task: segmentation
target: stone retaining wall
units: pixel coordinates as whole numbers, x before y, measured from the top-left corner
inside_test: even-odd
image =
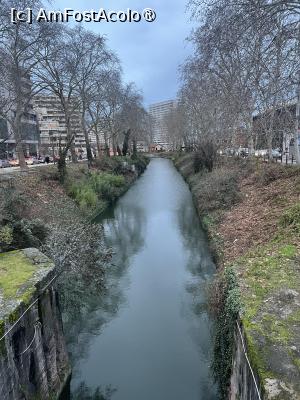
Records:
[[[58,398],[66,383],[71,373],[69,361],[64,339],[62,323],[57,294],[51,282],[55,277],[54,266],[48,258],[35,249],[28,249],[0,255],[0,272],[5,271],[5,261],[9,256],[10,266],[14,257],[25,257],[34,267],[34,271],[31,277],[22,283],[16,294],[15,299],[7,298],[1,289],[1,272],[0,275],[0,336],[9,331],[8,335],[0,343],[0,400],[7,400],[50,400]]]

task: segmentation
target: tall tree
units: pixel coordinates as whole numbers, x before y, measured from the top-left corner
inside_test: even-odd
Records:
[[[26,164],[24,154],[23,143],[26,138],[22,126],[22,122],[31,105],[32,98],[41,88],[30,80],[35,68],[40,64],[40,57],[39,50],[43,43],[45,41],[52,37],[52,30],[49,24],[39,23],[35,22],[31,25],[20,22],[14,24],[10,22],[10,11],[11,7],[22,9],[28,7],[36,11],[41,5],[40,1],[30,0],[14,0],[12,1],[2,0],[0,4],[1,10],[0,47],[0,117],[7,122],[14,138],[16,145],[16,150],[21,168],[25,168]]]
[[[76,133],[72,121],[73,113],[79,113],[81,104],[77,94],[77,89],[82,83],[83,78],[80,72],[82,64],[82,58],[86,57],[85,52],[75,53],[73,47],[74,40],[76,40],[77,30],[59,26],[51,39],[46,41],[40,49],[41,66],[35,71],[36,78],[40,85],[44,87],[43,93],[47,95],[52,95],[56,97],[59,103],[64,116],[66,128],[66,137],[59,136],[59,154],[58,167],[61,181],[64,181],[66,174],[66,158],[69,151],[71,151],[73,161],[77,161],[74,148],[74,142]]]
[[[80,55],[80,59],[77,72],[78,76],[78,84],[76,90],[76,94],[80,101],[81,123],[82,129],[84,134],[87,152],[88,162],[90,166],[93,160],[89,136],[88,111],[90,102],[92,102],[94,89],[96,87],[95,80],[99,79],[102,71],[108,70],[115,61],[116,63],[116,57],[106,48],[104,38],[91,32],[87,31],[80,27],[74,33],[74,38],[72,44],[72,51]]]

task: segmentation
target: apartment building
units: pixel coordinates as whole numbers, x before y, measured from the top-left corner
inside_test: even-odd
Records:
[[[53,95],[46,96],[45,95],[35,96],[33,101],[34,105],[34,109],[37,115],[38,124],[40,135],[40,150],[42,154],[50,153],[52,155],[58,155],[59,151],[59,144],[63,146],[66,144],[67,134],[65,116],[58,98]],[[71,126],[75,136],[74,142],[75,148],[75,152],[79,155],[85,153],[86,149],[84,134],[81,128],[81,119],[80,110],[74,112],[71,118]]]
[[[165,150],[169,150],[170,146],[167,128],[165,123],[165,119],[168,114],[176,108],[177,104],[177,100],[168,100],[170,101],[165,101],[153,104],[149,106],[149,113],[151,117],[153,126],[152,127],[153,141],[154,145],[156,145],[160,148]]]
[[[30,99],[32,88],[32,83],[29,76],[23,76],[22,82],[25,98],[28,103],[26,109],[21,118],[21,126],[22,146],[26,157],[39,155],[39,133],[36,115],[33,107],[33,103]],[[16,143],[11,125],[8,121],[13,120],[15,111],[14,110],[14,99],[11,99],[11,108],[8,112],[9,114],[7,119],[0,119],[0,158],[7,159],[17,157],[16,152]],[[6,94],[5,90],[2,90],[1,94],[5,99]]]
[[[281,149],[283,154],[294,158],[296,154],[296,145],[298,145],[300,152],[300,129],[298,133],[298,140],[295,142],[295,124],[297,116],[296,105],[296,100],[293,100],[287,103],[279,105],[275,110],[271,108],[255,115],[253,119],[253,129],[256,140],[256,147],[259,149],[265,149],[268,147],[267,138],[269,133],[265,130],[272,124],[273,128],[272,133],[272,147]]]

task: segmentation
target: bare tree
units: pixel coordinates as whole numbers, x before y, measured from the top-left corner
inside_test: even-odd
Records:
[[[78,80],[78,84],[76,90],[76,94],[80,101],[81,124],[85,139],[87,154],[89,165],[91,165],[93,157],[89,140],[89,134],[88,113],[89,105],[93,100],[93,96],[94,88],[97,86],[95,81],[100,78],[101,71],[109,70],[109,67],[116,61],[116,57],[106,48],[104,38],[91,32],[87,31],[80,27],[80,28],[76,30],[72,44],[72,51],[73,51],[80,55],[80,59],[77,72]]]
[[[109,155],[109,144],[111,143],[114,154],[115,156],[117,153],[118,138],[121,132],[121,128],[119,123],[118,116],[122,108],[123,102],[124,92],[121,79],[120,69],[114,69],[102,75],[103,79],[98,85],[98,95],[96,95],[97,105],[100,115],[99,124],[100,122],[100,128],[104,135],[106,149]]]
[[[183,82],[180,94],[181,101],[184,106],[187,122],[190,126],[189,134],[194,142],[202,135],[215,135],[216,140],[225,144],[234,143],[240,136],[245,134],[251,153],[257,140],[253,127],[253,117],[261,113],[269,117],[260,119],[265,125],[263,131],[268,143],[270,157],[272,157],[272,143],[276,131],[275,124],[277,109],[282,107],[294,97],[295,87],[300,88],[299,70],[299,2],[253,0],[217,0],[205,1],[193,0],[189,3],[195,18],[199,20],[200,27],[192,34],[192,40],[195,46],[195,55],[183,66]],[[298,141],[299,113],[297,113],[294,141]],[[298,101],[296,109],[300,111],[300,105]]]
[[[135,157],[137,153],[137,141],[147,141],[147,114],[142,104],[143,97],[138,91],[133,83],[129,83],[125,88],[123,94],[123,102],[122,107],[117,117],[119,129],[123,133],[124,139],[123,138],[122,154],[126,155],[129,149],[130,145],[130,140],[132,143],[132,152]]]
[[[14,24],[9,22],[10,15],[9,11],[11,7],[22,9],[26,7],[29,7],[35,10],[41,5],[39,1],[29,0],[19,0],[9,1],[1,0],[1,7],[0,54],[1,52],[0,65],[0,117],[7,122],[16,143],[16,149],[21,168],[25,168],[26,166],[23,148],[23,141],[26,139],[22,131],[22,121],[28,111],[33,96],[41,88],[30,80],[34,68],[40,63],[39,53],[39,49],[43,42],[49,38],[52,34],[49,24],[42,24],[34,23],[30,25],[21,22]]]
[[[116,62],[110,69],[102,71],[98,71],[95,76],[93,88],[90,94],[88,105],[88,113],[90,121],[89,124],[91,130],[96,136],[98,151],[99,155],[101,152],[100,139],[100,135],[103,135],[106,155],[110,157],[110,144],[114,130],[113,118],[115,114],[113,111],[114,102],[110,100],[121,96],[121,85],[120,68]],[[115,92],[115,97],[110,94],[111,90]]]
[[[57,97],[64,115],[66,130],[66,138],[59,136],[59,153],[58,168],[61,180],[64,181],[66,174],[66,158],[70,149],[72,156],[72,160],[76,162],[76,156],[74,147],[75,131],[72,122],[73,113],[80,112],[81,104],[76,92],[82,80],[82,75],[80,75],[80,71],[82,64],[82,58],[87,57],[84,52],[78,53],[74,51],[73,44],[78,32],[76,29],[63,28],[59,26],[52,38],[44,42],[44,45],[40,49],[41,66],[35,71],[36,78],[40,85],[44,87],[44,93],[48,95],[51,94]]]
[[[163,122],[165,128],[167,132],[167,140],[171,147],[171,150],[176,151],[181,151],[184,143],[185,119],[184,113],[184,109],[181,104],[178,104],[176,108],[168,113],[165,117]]]

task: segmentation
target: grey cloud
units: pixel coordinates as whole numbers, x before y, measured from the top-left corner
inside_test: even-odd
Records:
[[[92,0],[58,0],[54,3],[56,8],[62,9],[67,7],[80,10],[84,10],[104,8],[114,10],[125,10],[129,8],[141,11],[147,7],[153,8],[157,14],[156,22],[150,23],[145,22],[135,23],[88,23],[87,27],[96,32],[107,35],[109,46],[119,55],[123,68],[125,82],[134,81],[143,92],[146,105],[157,101],[161,101],[175,97],[178,89],[178,67],[191,52],[191,47],[185,41],[193,26],[188,20],[188,16],[185,12],[185,0],[179,0],[139,0],[112,0],[108,1]]]

